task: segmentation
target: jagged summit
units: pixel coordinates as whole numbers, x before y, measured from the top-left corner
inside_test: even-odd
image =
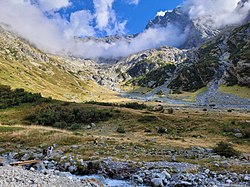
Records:
[[[212,17],[208,15],[196,18],[191,18],[191,17],[188,12],[188,10],[184,7],[178,7],[172,11],[166,11],[164,16],[160,15],[157,15],[154,19],[149,21],[145,29],[155,28],[160,27],[167,27],[171,25],[175,26],[177,28],[182,32],[184,33],[185,32],[187,36],[185,37],[187,38],[183,45],[179,46],[181,48],[187,49],[200,46],[203,42],[210,38],[215,36],[223,30],[224,30],[228,27],[233,26],[231,25],[225,25],[219,26],[215,24],[215,22]],[[240,0],[235,10],[236,13],[241,14],[243,10],[243,9],[248,8],[245,6],[248,6],[249,0]],[[241,24],[249,22],[250,18],[250,11],[249,9],[249,14]],[[234,26],[238,26],[240,24],[233,24]]]

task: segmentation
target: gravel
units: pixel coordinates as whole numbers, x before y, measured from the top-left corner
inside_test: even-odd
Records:
[[[87,181],[81,181],[74,179],[66,177],[62,177],[54,175],[49,174],[45,175],[44,174],[33,171],[31,171],[25,170],[20,167],[2,166],[4,167],[0,167],[0,186],[3,187],[78,187],[82,186],[86,187],[91,186]]]

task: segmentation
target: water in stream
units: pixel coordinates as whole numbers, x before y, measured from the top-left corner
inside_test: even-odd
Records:
[[[85,176],[76,176],[76,178],[81,179],[92,178],[97,179],[103,183],[103,184],[108,186],[111,187],[133,187],[135,186],[132,181],[120,180],[106,178],[101,175],[89,175]],[[147,187],[144,185],[136,185],[136,187]]]

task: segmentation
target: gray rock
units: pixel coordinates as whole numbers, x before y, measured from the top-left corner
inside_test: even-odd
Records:
[[[177,156],[173,155],[172,154],[171,159],[174,163],[176,161],[176,157]]]
[[[21,157],[22,162],[23,161],[26,161],[30,159],[31,157],[31,155],[27,153],[25,154]]]
[[[30,170],[31,171],[35,171],[35,168],[31,167]]]
[[[248,175],[244,176],[243,180],[246,181],[250,181],[250,176],[246,176]]]
[[[163,179],[161,178],[155,178],[151,180],[152,186],[155,187],[164,187],[163,183]]]
[[[64,163],[64,169],[68,169],[71,165],[69,162],[65,162],[67,163]]]
[[[72,174],[69,172],[60,172],[59,171],[58,176],[63,177],[72,177]]]
[[[135,175],[132,177],[134,181],[142,184],[143,183],[143,179],[138,175]]]
[[[233,181],[229,179],[228,180],[227,178],[226,183],[229,184],[233,183]]]
[[[188,186],[192,186],[192,183],[190,182],[184,181],[180,181],[178,184],[183,187]]]
[[[6,149],[0,148],[0,152],[4,152],[5,150]]]
[[[71,173],[75,173],[77,171],[77,167],[75,166],[70,166],[68,169],[69,172]]]
[[[165,170],[161,173],[164,177],[164,178],[169,179],[171,179],[171,175]]]
[[[44,164],[41,162],[39,163],[38,163],[33,166],[35,169],[35,170],[40,171],[42,171],[46,169]]]
[[[94,128],[96,127],[96,124],[95,123],[91,123],[91,127]]]
[[[204,172],[207,174],[211,173],[210,172],[209,168],[208,170],[207,168]]]
[[[243,134],[241,133],[235,133],[234,136],[238,138],[242,138],[243,136]]]

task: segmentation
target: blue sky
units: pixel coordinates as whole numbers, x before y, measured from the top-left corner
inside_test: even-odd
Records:
[[[122,21],[127,20],[127,21],[125,29],[126,34],[133,34],[138,33],[143,31],[149,20],[153,19],[155,17],[156,13],[160,11],[171,10],[175,8],[183,2],[183,0],[176,0],[172,1],[162,0],[141,0],[137,5],[133,4],[129,4],[126,0],[115,0],[112,6],[113,8],[116,13],[117,19],[120,22],[124,22]],[[93,12],[94,14],[94,7],[93,0],[71,0],[72,5],[66,8],[59,10],[59,11],[63,17],[67,17],[68,18],[70,17],[70,13],[84,9],[85,10],[90,10],[92,14]]]
[[[126,29],[127,28],[129,33],[136,33],[140,32],[144,29],[147,24],[149,20],[153,19],[155,17],[156,13],[160,11],[171,10],[175,8],[179,5],[181,4],[182,0],[169,0],[171,1],[163,0],[143,0],[137,5],[130,5],[120,2],[122,1],[118,1],[114,4],[114,8],[117,12],[118,16],[121,16],[122,19],[126,19],[128,20]]]
[[[179,47],[188,39],[190,32],[188,25],[185,29],[179,28],[178,24],[169,24],[163,27],[152,28],[144,30],[149,20],[153,19],[158,11],[164,11],[173,9],[181,4],[183,5],[181,9],[191,20],[207,19],[208,26],[217,29],[229,25],[233,25],[241,23],[249,13],[250,2],[246,2],[240,10],[236,8],[239,0],[140,0],[13,0],[9,1],[5,0],[0,0],[0,22],[8,25],[10,30],[15,32],[35,46],[40,49],[55,54],[72,54],[78,56],[89,58],[104,57],[118,57],[125,56],[145,50],[164,46]],[[129,42],[119,41],[109,44],[92,40],[84,42],[77,42],[76,38],[89,36],[96,37],[118,34],[133,34],[136,33],[141,33]]]

